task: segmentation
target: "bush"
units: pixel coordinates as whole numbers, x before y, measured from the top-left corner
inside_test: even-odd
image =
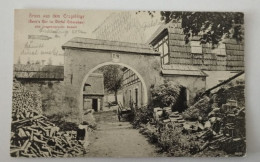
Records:
[[[199,100],[203,98],[202,94],[206,91],[204,89],[200,89],[202,90],[197,91],[192,104],[194,104],[199,101]]]
[[[182,86],[174,82],[170,81],[165,81],[164,84],[157,86],[156,86],[151,89],[152,99],[152,106],[155,107],[162,107],[160,108],[166,107],[173,106],[176,102],[180,94],[181,88]]]
[[[139,128],[141,124],[147,124],[147,123],[152,121],[153,119],[153,110],[150,106],[146,106],[136,110],[134,116],[134,121],[133,119],[132,123],[135,128]]]
[[[195,154],[199,152],[199,146],[200,142],[199,141],[194,138],[196,138],[194,135],[190,134],[183,134],[182,130],[184,129],[171,123],[168,123],[161,128],[161,132],[159,138],[158,143],[162,150],[170,154],[170,156],[180,157],[181,156],[190,156]]]

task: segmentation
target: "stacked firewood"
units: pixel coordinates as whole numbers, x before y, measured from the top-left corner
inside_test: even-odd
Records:
[[[67,157],[82,156],[84,152],[83,146],[80,142],[76,140],[76,131],[61,132],[59,127],[49,121],[46,117],[42,115],[40,95],[38,92],[29,92],[25,90],[21,91],[21,88],[19,88],[14,90],[13,99],[12,117],[11,130],[11,142],[10,155],[14,157]]]
[[[60,132],[58,127],[53,124],[47,120],[44,116],[40,115],[36,115],[25,119],[12,122],[11,143],[10,154],[14,157],[20,157],[18,156],[25,157],[67,157],[82,156],[84,151],[82,144],[76,140],[76,132],[74,131]]]
[[[19,81],[14,80],[13,88],[12,107],[12,121],[18,121],[26,119],[31,118],[40,114],[42,114],[42,104],[41,95],[39,91],[31,91],[25,90],[27,89],[18,82]]]
[[[30,117],[34,116],[36,114],[42,113],[42,105],[40,92],[36,91],[37,92],[29,91],[14,91],[13,94],[13,106],[12,104],[13,109],[12,114],[13,120],[19,120]]]

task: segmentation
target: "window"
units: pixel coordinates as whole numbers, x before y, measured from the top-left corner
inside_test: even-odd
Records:
[[[163,63],[165,64],[169,63],[169,57],[168,56],[164,56],[163,59]]]
[[[132,97],[131,90],[129,90],[129,102],[131,103],[129,103],[131,106]]]
[[[127,74],[127,80],[129,77],[129,73],[130,71],[128,69]]]
[[[191,48],[191,53],[198,54],[202,54],[202,46],[200,41],[192,41],[190,42]]]
[[[138,107],[138,89],[136,87],[135,92],[135,106]]]
[[[168,35],[165,35],[162,39],[161,41],[160,41],[154,46],[157,51],[161,53],[161,59],[163,64],[168,64],[169,62],[169,53],[168,40],[169,42],[168,37]]]

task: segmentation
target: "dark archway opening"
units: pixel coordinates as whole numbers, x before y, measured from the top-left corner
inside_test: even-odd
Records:
[[[96,113],[98,110],[98,99],[92,99],[92,108]]]
[[[182,86],[180,89],[180,93],[178,98],[176,102],[173,106],[173,108],[172,106],[173,111],[183,112],[184,111],[188,108],[187,103],[187,96],[188,96],[187,92],[187,88]]]

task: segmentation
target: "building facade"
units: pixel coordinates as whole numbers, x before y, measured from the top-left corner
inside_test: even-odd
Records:
[[[123,68],[123,105],[128,108],[135,107],[140,107],[144,106],[143,99],[143,86],[140,80],[136,74],[134,72],[127,68]]]
[[[200,76],[202,80],[206,79],[206,89],[210,88],[228,78],[235,75],[239,72],[244,70],[244,47],[243,42],[239,42],[233,39],[225,39],[217,45],[212,46],[211,44],[201,44],[200,40],[200,36],[195,36],[191,37],[188,43],[185,40],[186,35],[184,34],[181,26],[181,22],[173,22],[161,26],[153,35],[148,42],[155,50],[160,52],[161,54],[162,74],[168,76],[165,78],[172,80],[176,80],[176,76]],[[174,78],[169,78],[168,75],[174,76]]]
[[[160,67],[161,75],[165,80],[177,82],[185,88],[182,91],[182,100],[186,102],[188,106],[193,103],[193,100],[197,93],[210,88],[244,70],[244,48],[243,43],[232,39],[225,39],[217,45],[213,46],[210,44],[201,44],[200,40],[200,36],[193,36],[188,43],[185,40],[186,35],[185,35],[181,26],[181,22],[174,22],[163,25],[155,32],[147,42],[155,51],[160,53]],[[139,92],[139,87],[142,86],[134,74],[132,74],[127,68],[124,72],[124,102],[128,107],[131,103],[139,107],[142,104],[137,101],[142,95],[138,95],[143,93]]]
[[[103,109],[104,95],[104,79],[103,74],[99,73],[92,73],[88,78],[85,85],[83,89],[83,110],[93,109],[95,111],[99,111]]]

